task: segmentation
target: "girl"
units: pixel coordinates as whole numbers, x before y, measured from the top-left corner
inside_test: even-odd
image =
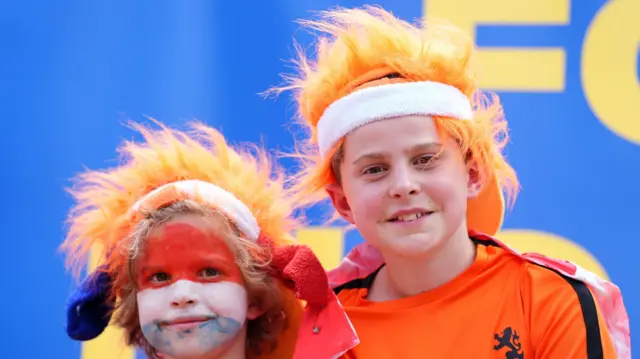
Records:
[[[79,176],[77,185],[71,192],[77,202],[70,215],[70,230],[62,246],[69,266],[78,272],[85,264],[92,247],[97,245],[102,248],[99,267],[70,298],[67,309],[67,330],[72,339],[89,340],[98,336],[108,324],[114,312],[113,323],[125,330],[126,343],[143,349],[149,358],[196,359],[293,358],[309,358],[328,359],[344,351],[339,344],[332,344],[329,339],[351,345],[354,339],[349,324],[329,288],[326,275],[318,260],[308,248],[293,244],[291,232],[299,223],[291,217],[291,204],[282,187],[282,174],[273,171],[264,152],[256,148],[256,155],[232,149],[219,132],[197,123],[192,134],[161,127],[157,132],[135,125],[146,141],[141,144],[126,141],[120,150],[127,160],[118,167],[102,171],[88,171]]]

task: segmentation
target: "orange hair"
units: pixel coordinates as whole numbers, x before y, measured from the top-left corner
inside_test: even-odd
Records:
[[[67,267],[72,268],[76,277],[86,263],[92,247],[97,244],[103,248],[99,263],[106,266],[109,273],[116,273],[120,276],[127,275],[122,268],[128,258],[118,248],[119,243],[128,235],[134,225],[127,215],[134,203],[151,191],[165,184],[180,180],[193,179],[211,182],[233,194],[248,207],[256,219],[263,234],[281,245],[294,240],[290,232],[299,225],[291,216],[292,205],[283,188],[284,176],[280,171],[275,171],[266,153],[253,145],[255,155],[249,150],[233,150],[219,132],[200,123],[191,123],[192,134],[171,129],[158,123],[161,129],[154,131],[136,123],[131,126],[144,136],[145,143],[139,144],[126,140],[118,151],[125,159],[121,166],[102,171],[88,171],[79,175],[70,192],[76,202],[68,219],[70,226],[67,236],[61,247],[67,255],[66,261]],[[115,279],[115,283],[127,282]]]
[[[315,61],[308,59],[297,45],[299,75],[284,75],[287,85],[269,91],[277,93],[288,90],[293,90],[302,124],[310,133],[306,141],[298,144],[298,150],[293,156],[303,161],[303,168],[296,178],[292,189],[303,205],[312,204],[326,198],[325,186],[338,181],[332,170],[332,161],[342,145],[342,141],[323,159],[318,152],[316,126],[327,107],[340,98],[360,88],[382,81],[390,82],[435,81],[456,87],[471,100],[474,111],[473,122],[434,116],[439,131],[458,141],[469,162],[475,164],[483,178],[497,180],[502,190],[507,193],[508,203],[514,203],[519,185],[515,171],[506,161],[501,152],[508,141],[507,124],[498,97],[493,94],[483,94],[478,91],[472,68],[474,45],[471,38],[450,24],[425,22],[415,25],[402,21],[379,7],[367,6],[360,9],[341,9],[322,12],[319,21],[302,21],[302,25],[325,34],[318,37],[315,50],[317,57]],[[398,74],[399,79],[387,80],[382,78],[390,74]]]

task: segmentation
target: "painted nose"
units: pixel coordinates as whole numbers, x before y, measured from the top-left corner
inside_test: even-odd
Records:
[[[421,190],[419,183],[416,177],[417,175],[411,168],[401,167],[396,167],[393,172],[391,178],[392,182],[390,187],[389,192],[390,197],[395,198],[402,198],[419,194]]]
[[[198,300],[198,296],[196,292],[196,287],[193,282],[187,281],[179,281],[174,284],[171,299],[171,306],[177,308],[182,308],[190,306],[197,304]]]

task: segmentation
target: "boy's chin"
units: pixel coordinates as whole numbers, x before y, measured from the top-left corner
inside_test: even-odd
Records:
[[[387,238],[381,242],[384,242],[380,249],[384,253],[391,254],[395,256],[404,257],[419,258],[424,257],[425,259],[431,256],[441,244],[441,236],[436,235],[433,233],[417,233],[403,236],[395,236],[392,238]]]

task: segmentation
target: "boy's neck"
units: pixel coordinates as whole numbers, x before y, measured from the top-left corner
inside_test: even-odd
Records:
[[[386,265],[380,270],[368,295],[368,299],[374,301],[387,301],[412,296],[429,291],[449,282],[458,276],[473,264],[476,254],[476,247],[474,242],[469,239],[465,223],[459,230],[440,247],[426,257],[407,258],[394,256],[387,253],[383,253]]]

